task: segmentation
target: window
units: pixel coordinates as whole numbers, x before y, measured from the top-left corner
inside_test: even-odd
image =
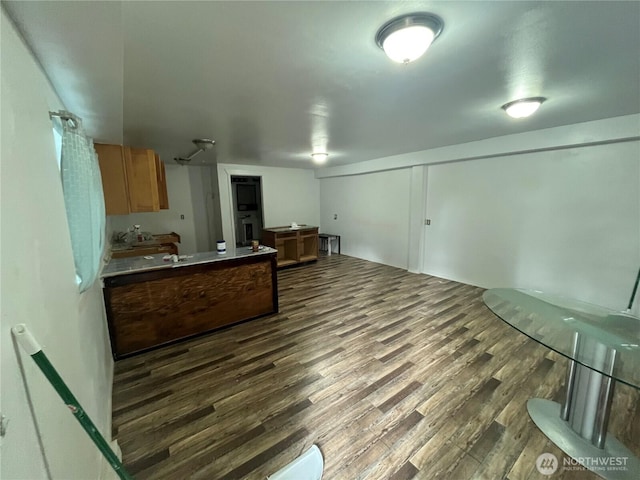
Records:
[[[61,164],[61,160],[62,138],[62,134],[55,128],[53,128],[53,133],[56,152],[56,157],[59,170],[60,168]]]
[[[76,272],[76,278],[81,292],[87,290],[97,278],[101,264],[105,238],[105,224],[106,220],[102,184],[97,156],[91,140],[85,136],[80,122],[63,121],[62,135],[54,128],[54,139],[60,167],[66,211]]]
[[[57,164],[59,169],[61,169],[61,161],[62,139],[62,135],[54,126],[53,130],[53,134],[55,147]],[[77,285],[81,285],[81,280],[80,276],[76,272],[76,277],[75,275]]]

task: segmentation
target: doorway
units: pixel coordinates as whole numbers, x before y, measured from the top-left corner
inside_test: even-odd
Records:
[[[261,180],[261,176],[251,176],[231,175],[231,181],[234,216],[236,246],[246,246],[250,245],[252,240],[256,240],[261,241],[263,226],[263,208],[262,203]]]

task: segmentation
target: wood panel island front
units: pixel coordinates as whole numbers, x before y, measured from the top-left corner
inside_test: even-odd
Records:
[[[216,252],[201,253],[185,256],[178,262],[165,261],[162,256],[112,259],[102,272],[104,298],[113,356],[118,359],[239,322],[278,312],[278,297],[276,263],[276,250],[266,247],[256,253],[245,247],[239,247],[221,255]]]

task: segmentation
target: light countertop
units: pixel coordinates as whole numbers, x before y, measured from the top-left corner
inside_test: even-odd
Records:
[[[303,231],[315,229],[319,228],[316,226],[306,225],[299,225],[295,228],[288,226],[278,227],[264,228],[265,232],[266,231],[277,233]]]
[[[181,260],[178,262],[164,261],[165,254],[112,259],[104,268],[101,274],[102,278],[161,269],[175,268],[248,257],[276,253],[277,250],[262,245],[258,252],[253,252],[251,247],[235,247],[227,248],[226,254],[220,254],[213,252],[196,253],[188,255],[180,255]]]

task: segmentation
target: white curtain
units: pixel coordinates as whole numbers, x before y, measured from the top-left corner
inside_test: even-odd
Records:
[[[61,159],[61,172],[66,210],[77,276],[81,291],[88,289],[97,278],[100,268],[105,240],[105,225],[106,219],[101,177],[97,156],[91,139],[85,136],[81,123],[77,121],[63,121],[63,129]]]

